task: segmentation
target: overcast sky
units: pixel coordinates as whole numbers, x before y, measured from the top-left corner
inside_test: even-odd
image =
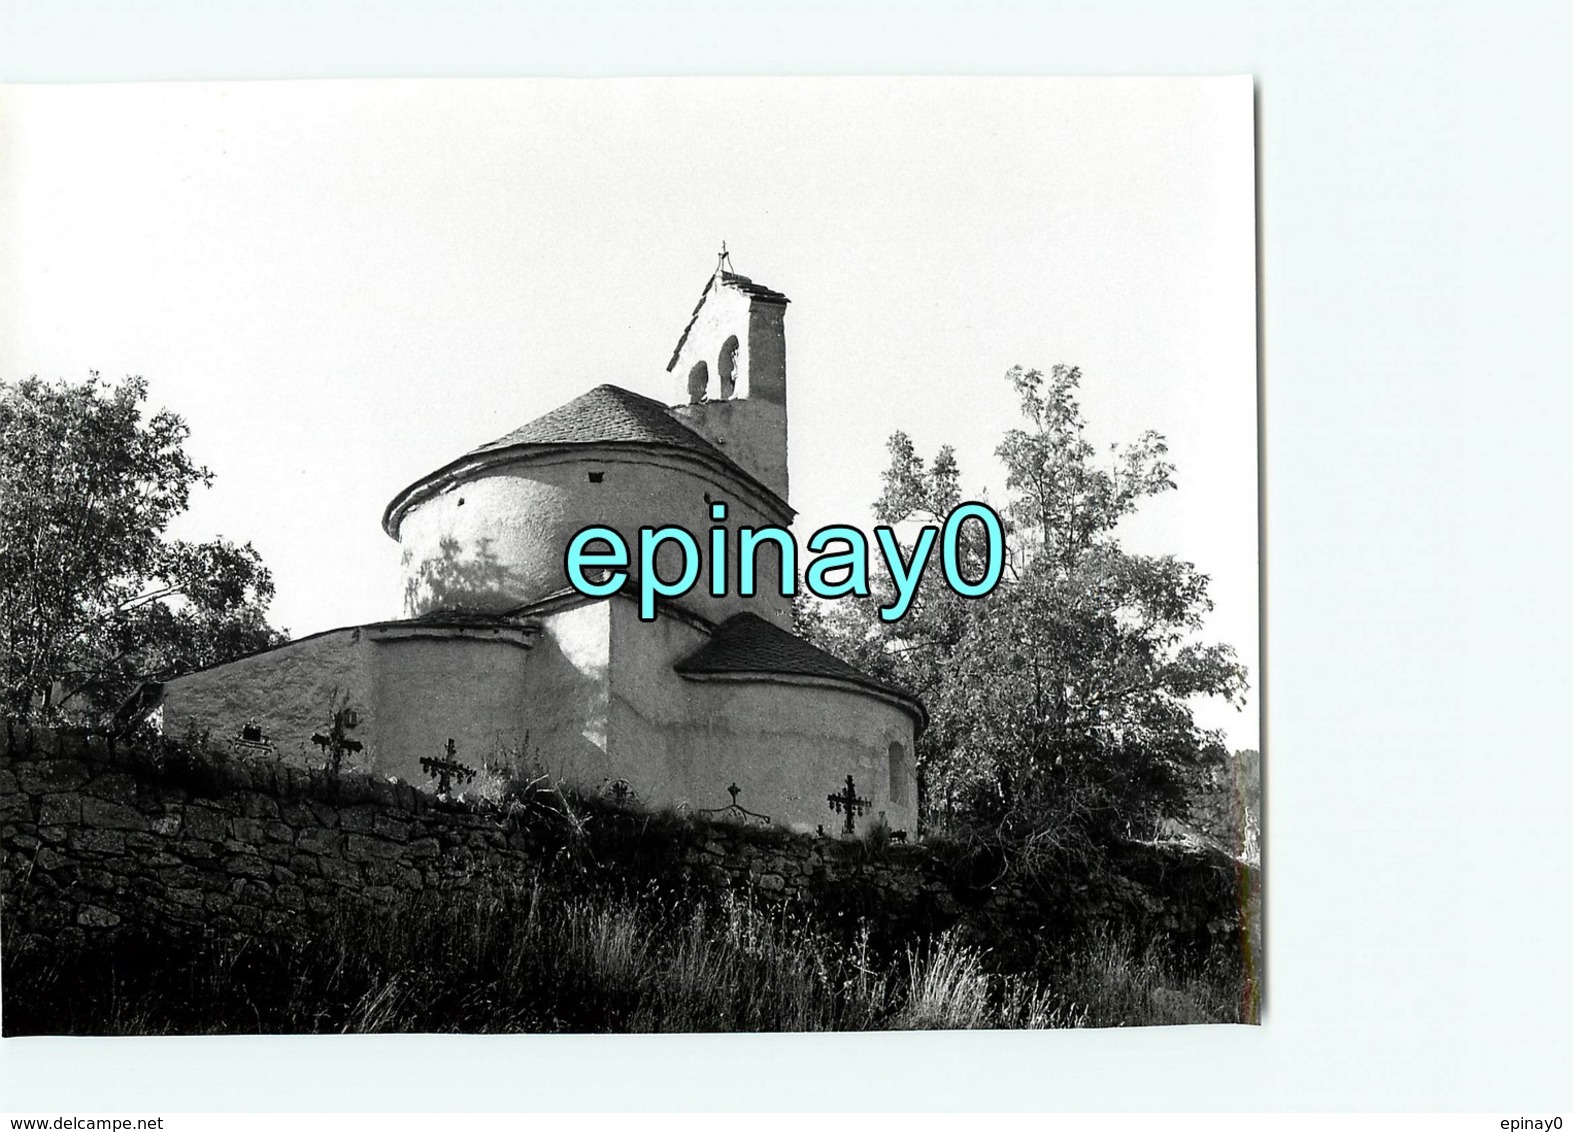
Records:
[[[1000,502],[1003,477],[992,449],[1018,418],[1004,375],[1009,366],[1081,365],[1084,407],[1095,440],[1120,441],[1151,427],[1167,435],[1180,487],[1125,524],[1127,546],[1189,558],[1214,579],[1210,637],[1231,643],[1258,679],[1253,166],[1249,79],[683,80],[300,83],[9,88],[0,107],[1,376],[148,378],[152,401],[187,418],[193,454],[217,474],[176,533],[251,540],[275,574],[274,622],[297,634],[399,615],[398,548],[378,526],[386,501],[419,476],[604,381],[670,401],[665,363],[725,240],[737,270],[786,293],[792,494],[802,533],[834,521],[867,527],[891,431],[910,432],[924,456],[953,443],[968,485]],[[1241,747],[1258,744],[1255,696],[1246,712],[1205,707],[1200,715]]]

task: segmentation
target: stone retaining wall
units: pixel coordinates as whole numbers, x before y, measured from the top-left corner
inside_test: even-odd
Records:
[[[44,935],[65,946],[131,927],[167,932],[199,928],[244,934],[309,929],[312,919],[345,901],[393,903],[410,894],[528,883],[545,871],[571,869],[622,884],[741,889],[767,900],[797,898],[830,916],[870,916],[894,932],[920,934],[971,921],[997,947],[1010,938],[1029,949],[1087,909],[1063,894],[1049,898],[984,869],[968,870],[922,845],[882,845],[605,808],[589,813],[576,830],[517,809],[446,802],[413,787],[357,776],[336,777],[267,761],[244,761],[162,745],[116,749],[103,737],[12,725],[0,733],[0,909],[8,940]],[[1237,930],[1230,877],[1192,866],[1184,907],[1167,908],[1142,893],[1109,915],[1128,919],[1132,908],[1163,926],[1207,935]]]
[[[67,940],[126,924],[169,929],[191,924],[247,932],[300,925],[341,899],[390,900],[405,891],[472,886],[488,873],[526,875],[535,859],[525,834],[507,831],[478,813],[443,805],[412,788],[364,779],[337,782],[286,766],[229,762],[205,768],[162,766],[145,751],[112,750],[102,737],[12,727],[0,741],[0,846],[5,851],[0,886],[9,931],[49,934]]]

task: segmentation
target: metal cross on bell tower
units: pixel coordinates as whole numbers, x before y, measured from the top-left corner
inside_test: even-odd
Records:
[[[731,262],[729,252],[726,246],[726,242],[722,240],[721,249],[718,255],[718,262],[716,270],[717,275],[724,274],[736,274]]]

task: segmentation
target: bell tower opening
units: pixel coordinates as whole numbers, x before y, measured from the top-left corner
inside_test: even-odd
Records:
[[[687,391],[689,404],[700,404],[708,399],[709,381],[709,374],[707,364],[704,360],[698,360],[690,370],[687,379]]]
[[[717,371],[720,383],[719,396],[721,400],[730,400],[733,396],[736,386],[736,357],[739,345],[738,337],[734,334],[728,337],[721,347],[717,362]]]
[[[673,414],[722,449],[744,469],[785,500],[788,486],[784,315],[789,301],[785,295],[736,272],[724,242],[713,271],[666,367],[673,380],[671,403]]]

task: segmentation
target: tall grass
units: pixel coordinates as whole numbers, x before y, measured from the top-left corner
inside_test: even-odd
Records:
[[[982,954],[946,935],[884,963],[873,955],[866,927],[849,942],[839,941],[792,907],[762,908],[736,898],[672,909],[658,899],[565,892],[543,885],[473,897],[451,894],[380,910],[345,905],[307,938],[233,939],[199,936],[176,942],[128,935],[85,952],[61,953],[35,943],[4,948],[4,1032],[104,1034],[260,1032],[617,1032],[1029,1027],[1073,1024],[1077,1018],[1029,978],[986,973]]]
[[[1210,964],[1190,969],[1179,963],[1168,949],[1156,941],[1138,947],[1129,934],[1102,929],[1093,931],[1062,965],[1061,991],[1080,1011],[1082,1024],[1095,1027],[1250,1022],[1258,1021],[1258,1005],[1251,986]]]
[[[1048,979],[990,969],[990,957],[949,933],[882,955],[871,945],[869,927],[838,936],[793,905],[758,906],[740,898],[675,902],[652,891],[632,896],[541,884],[433,894],[388,908],[346,904],[316,924],[311,934],[242,939],[208,934],[173,940],[126,934],[83,951],[63,952],[39,941],[7,939],[2,950],[5,1034],[79,1034],[443,1032],[673,1032],[1029,1028],[1254,1021],[1254,1003],[1240,1001],[1239,982],[1212,968],[1184,969],[1158,944],[1137,948],[1128,937],[1101,931],[1053,958]]]

